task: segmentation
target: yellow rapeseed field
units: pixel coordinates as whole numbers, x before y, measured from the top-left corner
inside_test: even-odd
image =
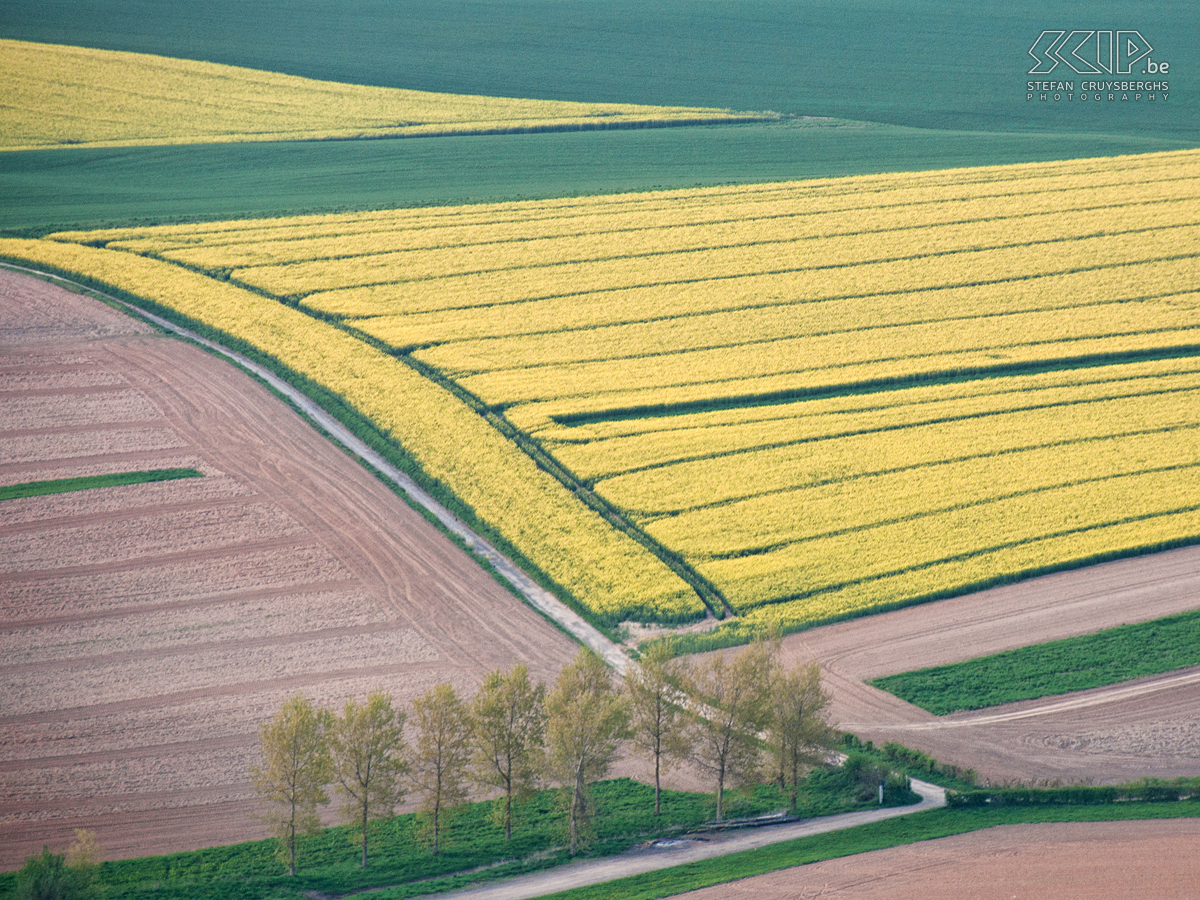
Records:
[[[116,146],[460,134],[617,125],[642,122],[719,121],[736,117],[726,110],[530,100],[436,93],[326,82],[252,69],[142,54],[0,39],[0,151],[62,146]]]
[[[728,628],[745,636],[771,622],[787,628],[948,595],[1015,577],[1200,538],[1200,151],[1128,157],[559,200],[57,234],[28,246],[76,272],[107,266],[103,279],[214,324],[227,314],[166,290],[171,277],[253,298],[254,309],[285,311],[291,328],[328,337],[299,349],[274,330],[238,324],[238,333],[333,387],[391,432],[436,477],[600,616],[685,619],[703,610],[691,583],[738,614]],[[609,526],[617,515],[642,534],[641,545]],[[394,378],[413,399],[405,411],[386,387]],[[578,498],[607,504],[607,519]]]

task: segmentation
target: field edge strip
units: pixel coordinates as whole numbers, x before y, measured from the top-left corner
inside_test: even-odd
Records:
[[[0,486],[0,501],[115,486],[123,486],[199,477],[204,477],[204,472],[191,468],[170,468],[163,469],[136,471],[29,482]]]

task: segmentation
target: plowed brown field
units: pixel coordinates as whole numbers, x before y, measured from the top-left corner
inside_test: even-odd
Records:
[[[1200,667],[1082,692],[937,717],[864,683],[867,679],[912,669],[952,663],[987,654],[1200,608],[1200,546],[1186,548],[1055,574],[970,595],[837,624],[790,636],[783,641],[787,656],[819,659],[833,697],[832,716],[843,728],[878,743],[891,740],[922,749],[942,761],[974,769],[987,781],[1117,782],[1144,777],[1200,776]]]
[[[0,272],[0,484],[154,468],[195,467],[207,477],[4,501],[0,512],[0,868],[11,869],[46,842],[63,849],[74,827],[91,827],[109,858],[229,843],[261,835],[247,772],[256,754],[257,726],[296,690],[327,705],[382,687],[402,703],[442,680],[471,693],[487,671],[527,661],[535,677],[548,680],[574,655],[576,645],[501,587],[439,532],[256,382],[225,362],[102,305],[36,279]]]
[[[688,900],[816,900],[1012,900],[1097,900],[1190,900],[1200,895],[1200,821],[1193,819],[1157,821],[1070,823],[1001,826],[981,831],[792,868],[680,895]]]

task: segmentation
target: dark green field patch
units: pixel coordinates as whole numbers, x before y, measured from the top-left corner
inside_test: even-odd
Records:
[[[173,468],[167,469],[129,472],[31,482],[0,487],[0,501],[36,496],[70,492],[104,487],[119,486],[198,477],[203,477],[203,472],[189,468]]]
[[[952,665],[935,667],[873,679],[870,683],[936,715],[981,708],[1098,687],[1200,664],[1200,612],[1192,612],[1148,622],[1122,626],[1088,635],[1025,647]]]
[[[794,124],[687,127],[637,130],[348,141],[255,143],[107,149],[70,149],[0,153],[0,231],[38,236],[54,230],[516,200],[749,183],[1065,159],[1186,148],[1187,141],[1116,135],[1030,134],[936,131],[884,126],[836,126]]]

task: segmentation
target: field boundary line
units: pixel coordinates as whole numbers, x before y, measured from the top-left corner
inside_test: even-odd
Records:
[[[413,505],[418,505],[432,514],[445,529],[464,543],[470,551],[484,558],[500,576],[509,581],[529,604],[559,625],[622,674],[631,662],[619,646],[533,580],[509,558],[470,528],[413,480],[356,437],[341,423],[306,395],[263,366],[237,352],[132,304],[64,277],[32,268],[1,262],[3,268],[26,273],[68,285],[116,304],[122,309],[218,354],[266,384],[275,392],[287,398],[301,414],[330,438],[398,488]]]

